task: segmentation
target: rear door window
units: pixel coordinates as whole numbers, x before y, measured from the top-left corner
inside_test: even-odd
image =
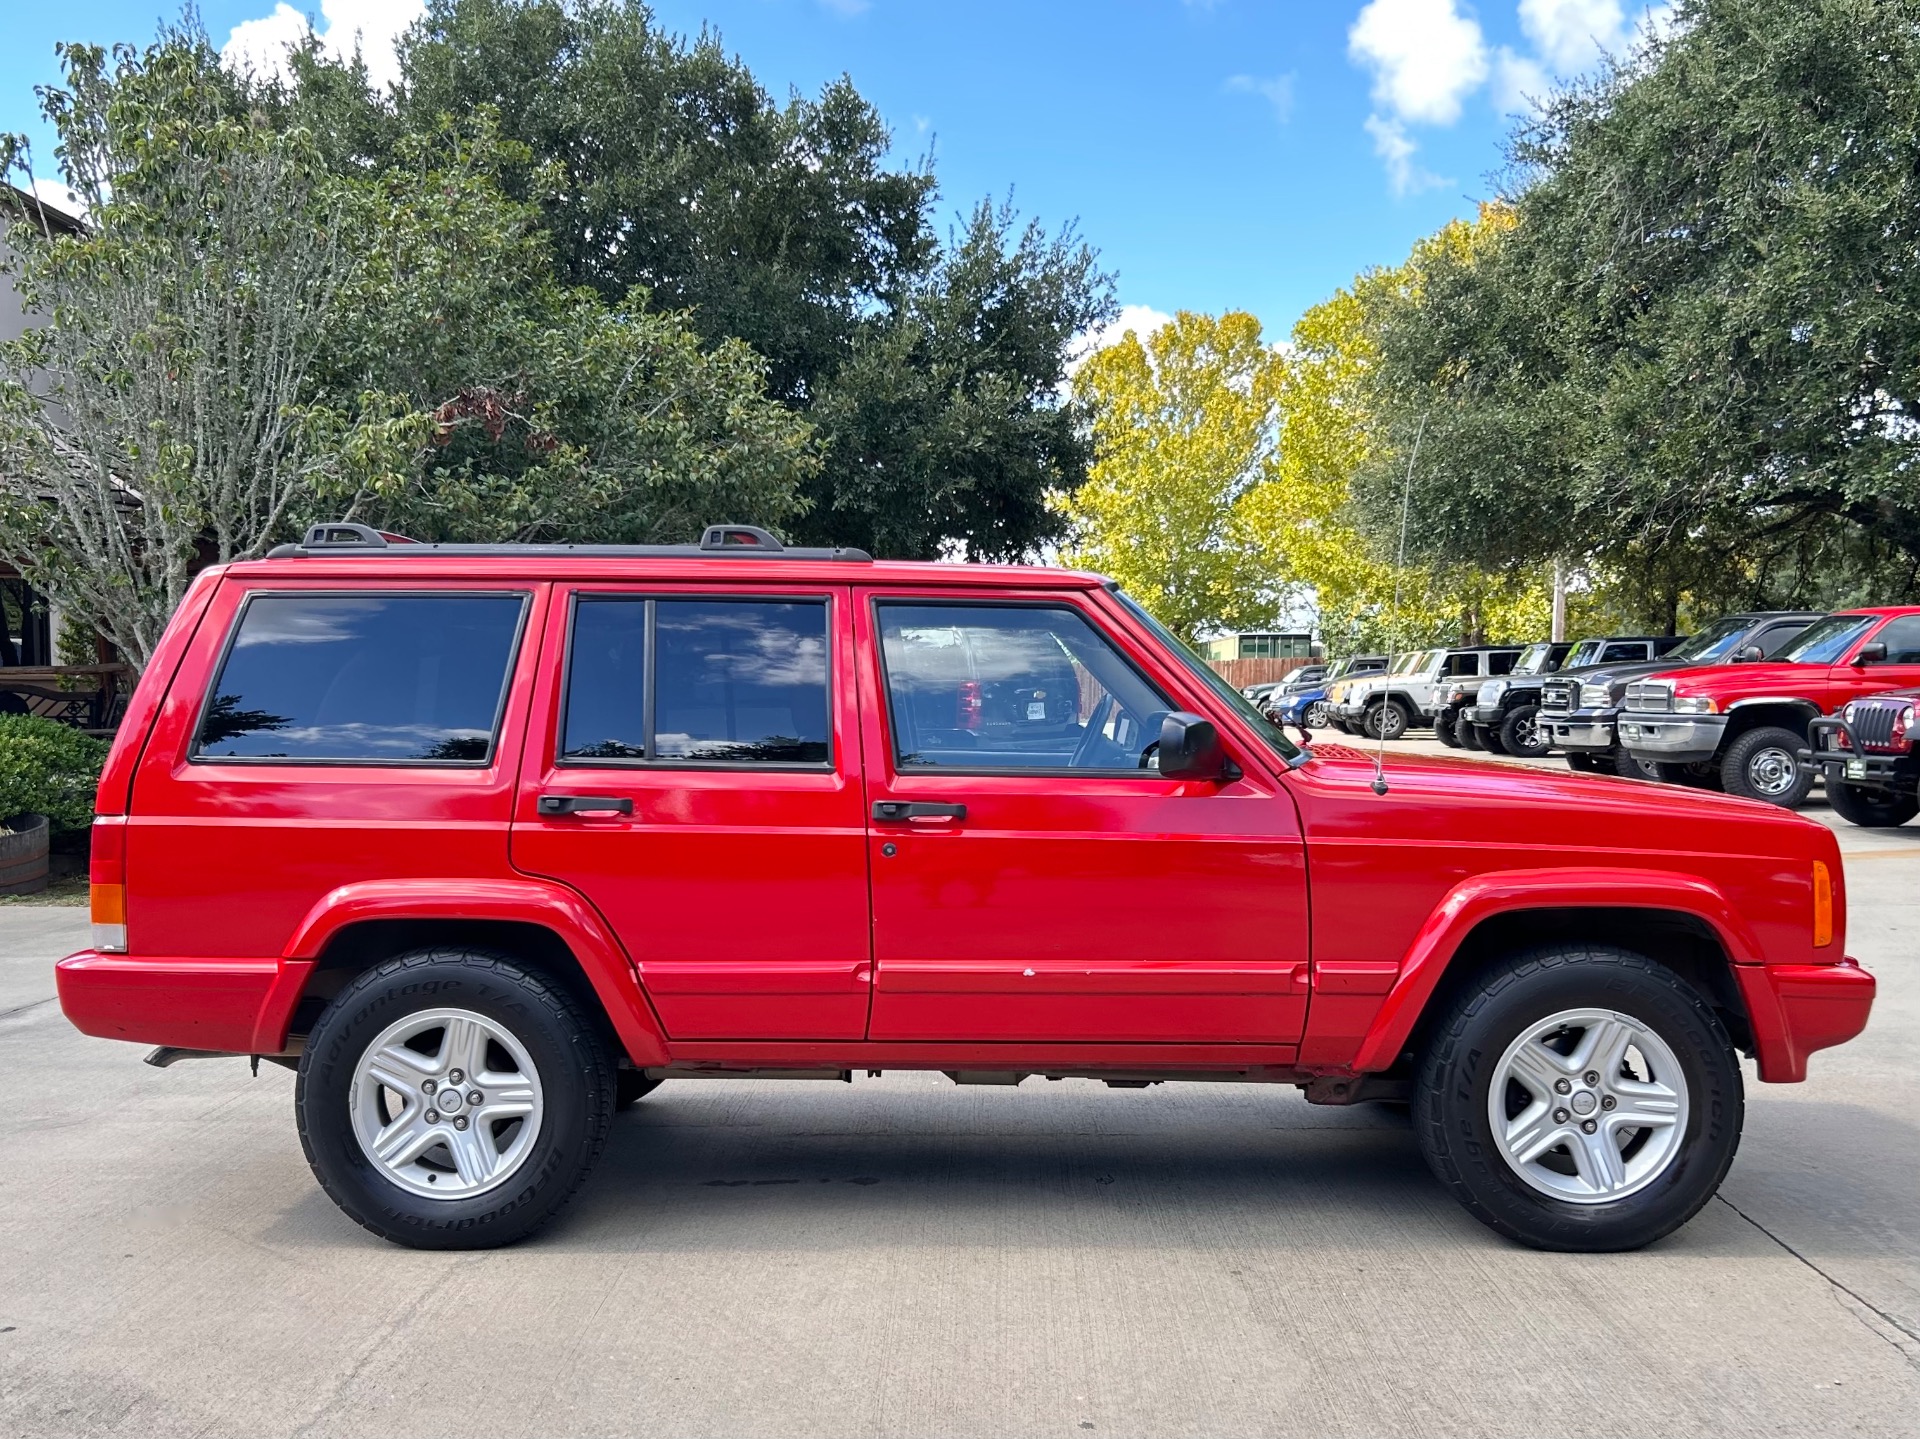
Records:
[[[1075,609],[1051,605],[952,605],[881,602],[877,608],[896,761],[900,767],[1005,770],[1140,770],[1146,750],[1159,739],[1159,719],[1173,707]]]
[[[1648,659],[1650,646],[1644,642],[1613,643],[1606,646],[1598,662],[1604,663],[1627,662]]]
[[[525,593],[357,593],[253,594],[244,605],[197,727],[193,759],[293,764],[486,765],[492,758],[512,660],[517,649],[528,598]]]
[[[686,599],[582,593],[575,601],[560,759],[576,763],[655,763],[669,767],[753,765],[823,766],[831,762],[828,677],[828,616],[826,600]]]

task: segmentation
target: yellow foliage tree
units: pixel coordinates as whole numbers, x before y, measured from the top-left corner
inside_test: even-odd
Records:
[[[1288,584],[1262,547],[1253,521],[1259,493],[1273,484],[1277,392],[1286,368],[1283,358],[1263,341],[1258,320],[1238,311],[1217,317],[1182,312],[1143,341],[1133,332],[1087,359],[1075,378],[1076,394],[1092,412],[1095,455],[1087,483],[1062,503],[1072,528],[1064,559],[1109,575],[1171,629],[1189,639],[1211,632],[1270,625],[1286,607]]]

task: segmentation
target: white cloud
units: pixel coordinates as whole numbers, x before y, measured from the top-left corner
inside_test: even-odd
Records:
[[[62,180],[36,177],[31,182],[31,189],[34,196],[49,208],[77,218],[86,218],[88,207]]]
[[[1529,112],[1548,96],[1553,86],[1553,80],[1541,63],[1530,57],[1519,54],[1503,45],[1497,53],[1494,70],[1493,96],[1496,107],[1504,114]]]
[[[1574,75],[1591,65],[1604,54],[1618,53],[1629,39],[1624,11],[1618,0],[1519,0],[1518,12],[1521,29],[1530,40],[1539,59],[1546,69],[1560,75]]]
[[[1451,182],[1420,167],[1413,161],[1419,147],[1407,134],[1404,126],[1399,121],[1370,115],[1364,123],[1367,133],[1373,138],[1375,151],[1385,165],[1391,189],[1396,196],[1407,196]]]
[[[1291,120],[1295,96],[1295,75],[1291,72],[1267,78],[1240,73],[1229,77],[1224,86],[1230,92],[1256,94],[1266,99],[1272,108],[1279,123],[1286,124]]]
[[[424,0],[320,0],[322,28],[316,32],[328,53],[342,60],[352,56],[358,46],[375,87],[388,88],[399,78],[396,42],[405,29],[426,12]],[[270,15],[235,24],[221,52],[223,62],[232,69],[250,68],[261,74],[283,74],[288,48],[302,42],[311,28],[306,15],[281,0]]]
[[[1400,120],[1449,125],[1459,118],[1462,100],[1484,82],[1489,72],[1489,55],[1479,24],[1457,10],[1455,0],[1369,0],[1349,31],[1349,56],[1374,72],[1374,101]]]
[[[1125,305],[1115,319],[1099,329],[1078,337],[1072,342],[1068,367],[1069,378],[1093,354],[1120,341],[1130,332],[1143,342],[1162,326],[1171,322],[1172,316],[1146,305]]]

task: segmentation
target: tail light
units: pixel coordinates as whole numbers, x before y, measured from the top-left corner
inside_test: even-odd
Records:
[[[125,871],[126,817],[122,816],[96,816],[91,830],[89,872],[92,949],[107,953],[126,953],[128,948],[126,916]]]
[[[957,728],[966,731],[975,731],[980,728],[982,711],[981,685],[975,681],[965,681],[960,686],[958,698]]]
[[[1832,945],[1834,931],[1833,898],[1832,880],[1828,868],[1823,862],[1815,861],[1813,865],[1813,944],[1817,949]]]

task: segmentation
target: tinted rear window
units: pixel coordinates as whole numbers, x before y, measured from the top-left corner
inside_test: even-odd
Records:
[[[581,595],[574,616],[562,758],[583,762],[746,763],[822,764],[829,761],[827,606],[824,601],[708,600],[652,600],[641,597]]]
[[[434,764],[484,764],[491,758],[510,665],[519,635],[527,597],[520,593],[382,595],[253,595],[246,604],[200,724],[194,753],[200,758],[302,762]]]

